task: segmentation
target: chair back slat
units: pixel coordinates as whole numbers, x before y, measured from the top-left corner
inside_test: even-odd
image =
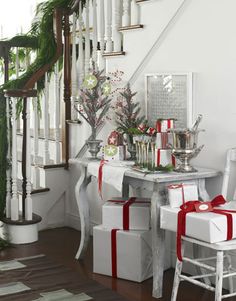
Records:
[[[236,162],[236,148],[232,148],[227,151],[226,162],[224,172],[222,187],[221,193],[227,200],[227,194],[229,186],[229,182],[230,176],[231,166],[232,162]],[[236,200],[236,190],[235,190],[233,198],[233,200]]]

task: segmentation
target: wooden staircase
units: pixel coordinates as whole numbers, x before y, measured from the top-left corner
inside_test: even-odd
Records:
[[[33,117],[31,121],[27,121],[28,116],[23,117],[23,121],[19,121],[12,126],[13,139],[12,150],[15,155],[9,154],[9,158],[14,166],[15,175],[8,175],[8,198],[6,214],[8,221],[19,223],[19,217],[22,223],[21,212],[25,205],[23,199],[27,198],[31,205],[26,206],[29,210],[23,219],[27,224],[35,219],[33,212],[42,217],[40,229],[67,225],[65,215],[68,196],[69,177],[68,166],[68,160],[71,156],[69,147],[71,138],[70,133],[74,127],[84,128],[79,120],[78,114],[74,108],[79,88],[82,84],[84,76],[89,70],[91,60],[95,61],[96,67],[107,70],[107,66],[110,59],[125,55],[126,51],[123,45],[123,35],[130,31],[144,30],[145,24],[141,23],[140,11],[142,3],[149,0],[123,0],[123,7],[121,7],[122,1],[118,0],[109,1],[99,0],[87,1],[83,11],[80,1],[75,1],[75,7],[80,9],[78,15],[62,12],[56,12],[56,37],[58,48],[55,58],[51,64],[43,67],[25,84],[24,90],[19,91],[16,98],[12,90],[5,93],[10,102],[24,96],[24,91],[32,91],[38,79],[45,76],[45,88],[42,99],[42,119],[40,119],[38,113],[33,107],[37,106],[37,97],[29,94],[33,101],[28,103],[28,115]],[[0,51],[5,61],[5,80],[8,81],[8,56],[5,51]],[[57,63],[58,59],[64,48],[64,68],[60,72]],[[56,64],[53,76],[49,79],[46,74],[52,64]],[[83,141],[81,147],[81,154],[86,153],[86,147]],[[18,199],[13,206],[12,195],[17,195]],[[15,186],[9,186],[12,180],[17,181]],[[5,44],[1,41],[0,48],[4,49]],[[64,18],[64,28],[62,28],[62,18]],[[22,178],[21,172],[22,168],[24,170]],[[12,120],[15,116],[9,115]],[[15,103],[11,103],[12,108]]]

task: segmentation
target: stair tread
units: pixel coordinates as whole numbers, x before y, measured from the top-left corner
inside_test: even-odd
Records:
[[[136,25],[132,25],[119,27],[118,31],[119,30],[121,32],[125,31],[129,31],[139,29],[141,29],[145,26],[142,24],[138,24]]]
[[[32,189],[31,187],[31,194],[35,194],[45,192],[50,191],[50,188],[46,187],[33,188],[33,185],[31,185]],[[20,179],[18,179],[17,182],[18,193],[21,194],[22,194],[22,180]]]
[[[125,55],[125,52],[123,51],[116,52],[112,51],[114,52],[105,52],[103,53],[103,57],[112,57],[121,56]]]

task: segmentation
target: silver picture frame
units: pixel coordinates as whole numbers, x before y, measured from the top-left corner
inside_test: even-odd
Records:
[[[191,126],[193,121],[193,109],[192,86],[192,82],[193,76],[192,72],[158,72],[158,73],[145,74],[145,109],[146,117],[148,121],[151,126],[155,126],[157,119],[176,118],[176,128],[186,128]]]

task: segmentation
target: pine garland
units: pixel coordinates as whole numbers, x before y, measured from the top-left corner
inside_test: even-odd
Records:
[[[56,52],[56,43],[53,28],[53,13],[55,8],[67,9],[71,7],[74,1],[72,0],[49,0],[49,1],[41,3],[37,6],[36,16],[39,16],[39,21],[33,23],[30,31],[25,35],[16,36],[8,41],[9,45],[24,47],[29,47],[32,49],[37,49],[37,56],[35,60],[28,68],[25,73],[15,80],[9,81],[0,87],[0,218],[4,217],[5,210],[6,188],[6,171],[8,167],[7,156],[7,131],[6,108],[6,101],[4,95],[4,89],[18,89],[22,88],[35,72],[45,65],[51,62]],[[44,82],[42,78],[38,83],[37,90],[42,90],[44,86]],[[82,0],[82,6],[84,6],[85,0]]]

